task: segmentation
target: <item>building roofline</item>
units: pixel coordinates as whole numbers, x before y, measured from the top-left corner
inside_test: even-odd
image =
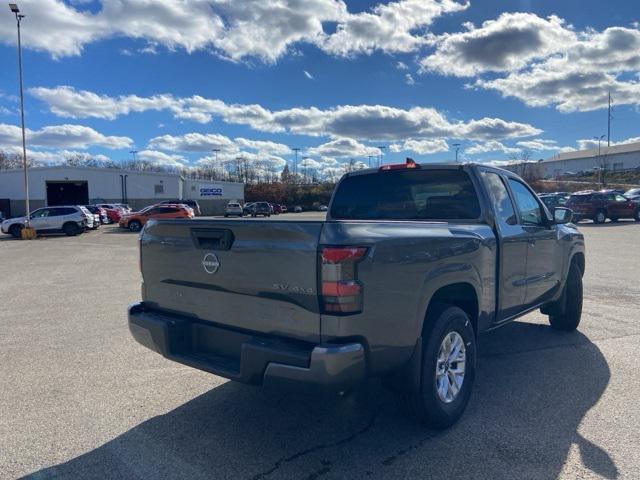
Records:
[[[605,146],[600,146],[600,154],[598,154],[598,148],[579,150],[555,154],[554,156],[544,160],[545,163],[552,162],[583,159],[628,153],[640,152],[640,142],[631,142],[633,143],[628,143],[613,145],[609,147]]]
[[[157,172],[147,171],[131,170],[116,168],[93,167],[83,166],[59,165],[55,165],[51,166],[41,166],[29,167],[29,171],[35,171],[58,170],[71,169],[91,171],[112,172],[131,174],[157,175],[164,176],[174,176],[182,178],[184,177],[179,173],[169,172]],[[0,170],[0,174],[4,173],[23,172],[22,168],[13,169]]]

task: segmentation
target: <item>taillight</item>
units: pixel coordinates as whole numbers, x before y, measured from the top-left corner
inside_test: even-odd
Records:
[[[363,287],[357,276],[357,263],[364,259],[367,252],[367,247],[323,247],[321,253],[321,304],[324,312],[334,314],[351,314],[361,312],[363,300]]]

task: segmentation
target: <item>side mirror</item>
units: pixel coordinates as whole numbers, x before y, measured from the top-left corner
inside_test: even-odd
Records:
[[[553,212],[554,222],[556,224],[563,224],[570,223],[573,217],[573,213],[570,209],[562,207],[556,207]]]

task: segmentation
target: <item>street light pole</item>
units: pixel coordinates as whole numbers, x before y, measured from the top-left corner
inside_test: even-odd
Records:
[[[21,38],[21,21],[25,16],[20,13],[17,4],[11,3],[9,5],[11,12],[15,14],[17,26],[18,44],[18,58],[19,80],[20,96],[21,118],[22,141],[23,157],[24,180],[25,196],[25,207],[26,211],[25,218],[25,227],[30,229],[30,208],[29,195],[28,172],[28,166],[26,150],[26,140],[24,114],[23,76],[22,69]]]
[[[455,161],[457,164],[458,160],[458,154],[460,147],[461,144],[460,143],[456,143],[451,145],[454,147],[455,147]]]
[[[382,159],[384,154],[383,152],[387,147],[383,145],[377,147],[379,150],[379,157],[378,166],[381,166],[382,164]]]

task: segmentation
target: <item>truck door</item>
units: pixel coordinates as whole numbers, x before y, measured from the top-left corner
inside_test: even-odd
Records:
[[[543,301],[547,296],[551,296],[560,284],[560,271],[563,264],[558,255],[561,250],[557,245],[557,234],[555,226],[551,224],[537,196],[522,182],[513,178],[509,178],[509,185],[514,197],[516,206],[519,213],[521,227],[527,233],[527,251],[526,286],[525,305],[531,306]]]
[[[525,301],[526,285],[526,269],[527,251],[529,235],[519,223],[513,204],[503,178],[497,173],[490,171],[481,171],[482,177],[492,198],[493,207],[495,212],[497,228],[499,236],[498,281],[497,289],[499,293],[496,307],[496,323],[507,319],[519,313],[522,309]]]

